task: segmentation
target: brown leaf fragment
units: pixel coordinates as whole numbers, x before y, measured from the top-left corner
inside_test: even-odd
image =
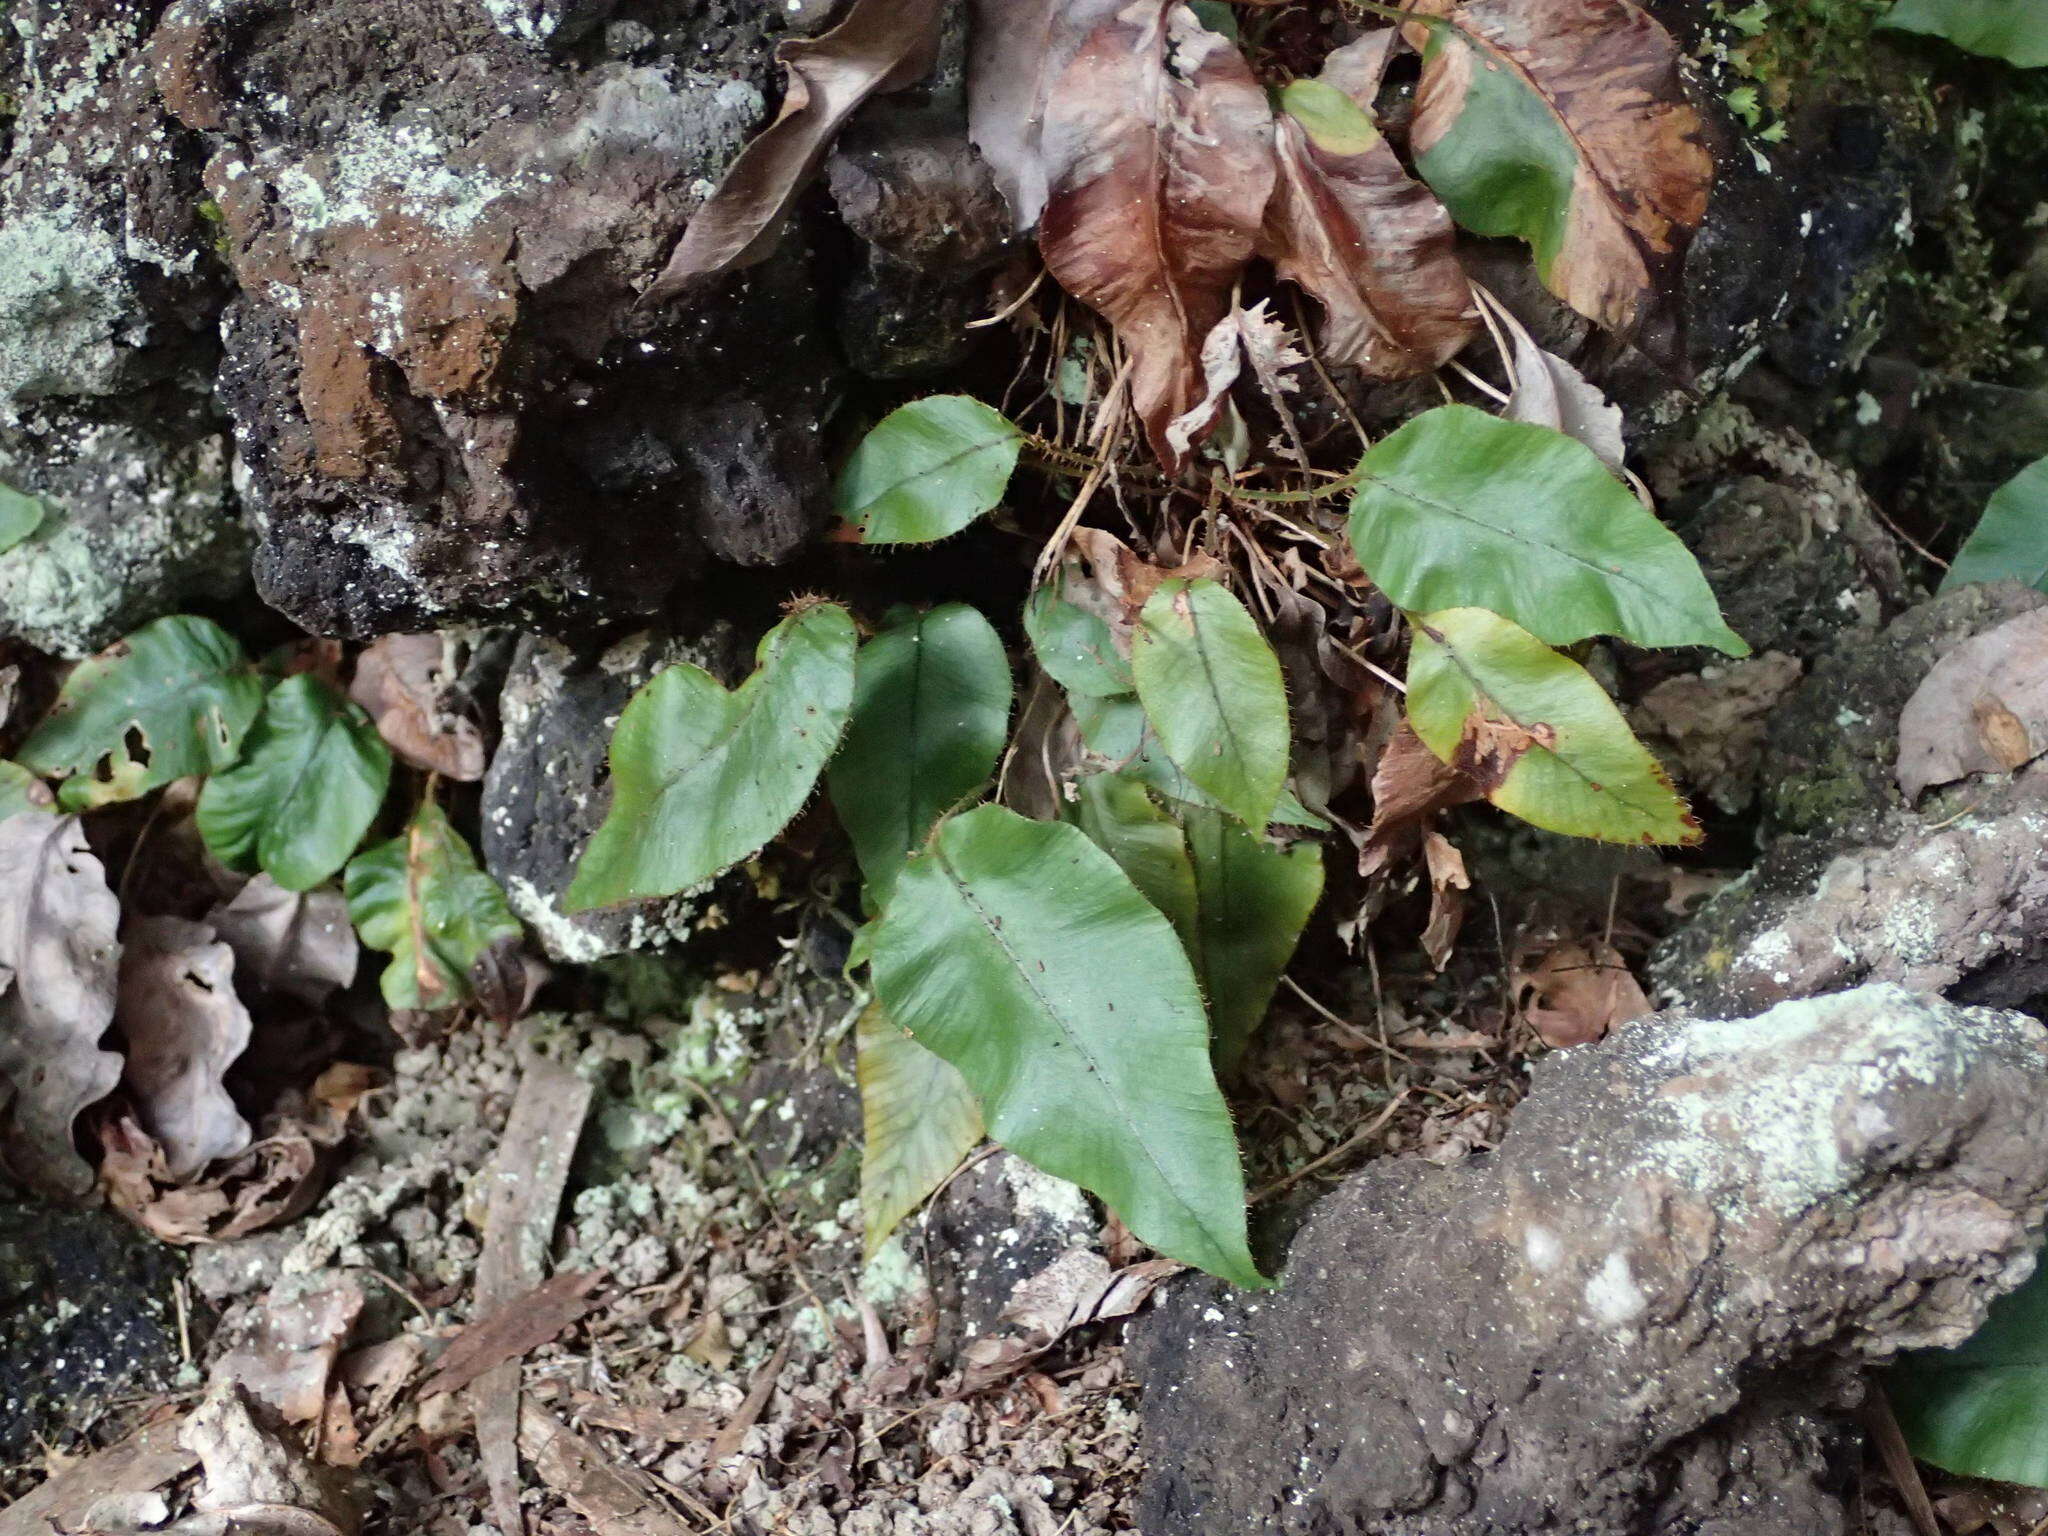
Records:
[[[1134,0],[1090,36],[1051,91],[1042,132],[1050,187],[1039,239],[1048,269],[1061,286],[1110,320],[1131,356],[1130,394],[1155,453],[1175,473],[1186,458],[1168,439],[1167,426],[1193,409],[1204,394],[1201,344],[1228,309],[1232,287],[1252,253],[1275,176],[1267,99],[1232,42],[1203,28],[1190,9],[1176,0]]]
[[[1927,789],[1975,774],[2012,772],[2048,748],[2048,609],[2035,609],[1957,645],[1936,662],[1901,712],[1896,777],[1909,803]]]
[[[267,875],[259,874],[232,901],[214,908],[205,920],[234,952],[236,979],[264,995],[293,998],[317,1007],[354,979],[360,948],[341,892],[328,886],[304,892],[286,891]]]
[[[1483,788],[1468,775],[1435,757],[1403,720],[1382,754],[1372,780],[1374,819],[1360,848],[1360,874],[1369,877],[1412,855],[1420,845],[1429,820],[1441,810],[1483,798]]]
[[[791,1347],[791,1340],[786,1336],[767,1363],[760,1368],[741,1406],[713,1439],[707,1455],[708,1462],[714,1464],[738,1453],[747,1432],[758,1422],[772,1395]]]
[[[1507,82],[1525,87],[1548,123],[1513,148],[1528,157],[1523,196],[1560,201],[1551,248],[1536,251],[1545,286],[1580,313],[1621,335],[1632,335],[1674,284],[1686,247],[1703,218],[1714,173],[1701,119],[1686,97],[1677,42],[1633,0],[1414,0],[1409,10],[1448,21],[1438,47],[1428,48],[1430,24],[1410,23],[1405,34],[1426,56],[1409,137],[1413,154],[1425,158],[1451,135],[1495,133]],[[1467,105],[1484,97],[1495,105],[1467,116]],[[1508,155],[1510,145],[1494,145],[1491,154]]]
[[[670,260],[645,294],[645,302],[658,304],[687,293],[713,276],[760,261],[773,249],[785,213],[820,166],[843,122],[872,94],[903,88],[927,72],[934,59],[943,0],[856,0],[841,23],[819,37],[784,42],[776,54],[790,75],[780,115],[742,150],[711,197],[692,218]]]
[[[330,1382],[339,1354],[363,1307],[365,1297],[360,1283],[346,1272],[329,1270],[282,1276],[264,1297],[229,1322],[209,1379],[215,1384],[236,1383],[252,1397],[270,1406],[291,1424],[310,1424],[326,1413]]]
[[[198,1465],[198,1457],[178,1442],[183,1420],[174,1417],[145,1425],[114,1445],[72,1463],[0,1511],[0,1536],[50,1536],[56,1532],[90,1531],[109,1499],[152,1494]]]
[[[1542,348],[1519,319],[1505,306],[1482,294],[1498,325],[1507,332],[1512,344],[1513,389],[1503,415],[1508,419],[1548,427],[1578,439],[1615,470],[1620,471],[1625,455],[1622,411],[1569,362]]]
[[[121,1057],[99,1046],[115,1014],[121,946],[117,940],[119,903],[107,886],[103,866],[90,850],[78,818],[26,813],[0,822],[0,1161],[21,1183],[51,1196],[80,1196],[92,1186],[93,1173],[73,1145],[73,1126],[80,1112],[112,1091],[121,1076]]]
[[[235,1156],[249,1145],[252,1132],[225,1089],[224,1076],[249,1043],[253,1021],[234,990],[234,953],[208,925],[173,917],[148,917],[130,922],[120,963],[117,1020],[128,1056],[121,1083],[135,1104],[138,1120],[163,1150],[165,1173],[173,1183],[190,1179],[213,1160]]]
[[[498,939],[479,954],[469,970],[469,981],[478,1005],[489,1019],[501,1024],[514,1023],[529,1012],[538,993],[551,974],[549,967],[526,952],[522,936],[508,936]]]
[[[1549,1047],[1560,1048],[1590,1043],[1605,1037],[1613,1029],[1650,1013],[1649,1001],[1619,952],[1605,938],[1594,938],[1527,947],[1517,956],[1511,974],[1519,1012]]]
[[[498,1365],[520,1358],[557,1338],[594,1308],[591,1293],[604,1277],[598,1272],[562,1271],[528,1292],[469,1324],[450,1344],[419,1389],[422,1396],[459,1390]]]
[[[1049,193],[1042,131],[1051,90],[1089,35],[1129,0],[974,0],[968,78],[969,135],[1009,205],[1017,234],[1027,234],[1037,223]]]
[[[1470,880],[1461,852],[1438,832],[1431,828],[1423,833],[1423,852],[1430,880],[1432,897],[1429,919],[1421,941],[1433,967],[1440,972],[1448,966],[1464,916],[1464,892],[1470,889]]]
[[[521,1410],[518,1422],[518,1449],[532,1464],[538,1476],[601,1536],[690,1536],[691,1529],[666,1509],[655,1481],[636,1466],[611,1456],[590,1439],[577,1434],[537,1404],[528,1401]]]
[[[1296,113],[1283,110],[1274,123],[1279,185],[1265,215],[1259,246],[1281,276],[1308,291],[1326,310],[1321,350],[1326,361],[1358,368],[1368,379],[1389,381],[1428,373],[1464,348],[1480,322],[1471,287],[1455,252],[1456,231],[1448,213],[1426,186],[1410,177],[1383,135],[1347,139],[1319,129]],[[1332,54],[1319,80],[1369,115],[1393,32],[1373,34]]]
[[[1238,380],[1244,362],[1249,361],[1260,384],[1278,409],[1286,409],[1282,397],[1298,388],[1296,381],[1285,375],[1308,359],[1292,345],[1292,333],[1266,313],[1266,300],[1247,310],[1233,306],[1205,337],[1201,351],[1205,394],[1194,407],[1167,425],[1167,440],[1176,452],[1186,454],[1208,430],[1229,391]]]
[[[467,783],[481,779],[489,762],[484,733],[473,718],[444,704],[447,690],[455,680],[451,640],[438,633],[385,635],[365,648],[358,658],[349,696],[370,715],[387,745],[406,763]]]
[[[259,1139],[236,1157],[210,1166],[202,1179],[178,1186],[170,1179],[162,1148],[129,1116],[106,1115],[96,1127],[103,1151],[100,1178],[112,1206],[144,1229],[169,1243],[225,1242],[302,1215],[317,1196],[328,1153],[342,1141],[351,1107],[376,1078],[370,1070],[344,1061],[327,1068],[306,1095],[291,1094],[264,1122]]]

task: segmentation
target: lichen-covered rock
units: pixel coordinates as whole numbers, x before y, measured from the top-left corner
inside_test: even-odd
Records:
[[[1228,1294],[1212,1281],[1183,1288],[1144,1332],[1147,1536],[1253,1531],[1283,1536],[1500,1536],[1503,1532],[1643,1536],[1714,1530],[1744,1536],[1826,1536],[1849,1531],[1848,1489],[1836,1475],[1860,1368],[1905,1348],[1958,1342],[2031,1269],[2048,1197],[2048,1035],[2031,1019],[1870,987],[1727,1021],[1659,1015],[1595,1045],[1547,1057],[1495,1156],[1450,1171],[1415,1162],[1376,1163],[1320,1205],[1293,1246],[1277,1294]]]
[[[27,541],[0,555],[0,633],[63,657],[83,657],[148,621],[196,601],[227,599],[246,588],[249,541],[231,497],[227,448],[222,438],[193,430],[155,435],[117,423],[95,423],[0,436],[0,482],[38,498],[46,508],[43,523]]]
[[[109,1213],[19,1206],[0,1190],[0,1456],[17,1463],[35,1457],[39,1439],[89,1419],[112,1398],[166,1390],[175,1382],[181,1361],[177,1325],[170,1314],[173,1280],[182,1266],[172,1253]]]
[[[132,0],[21,0],[5,20],[21,38],[22,66],[18,109],[0,178],[0,424],[14,424],[42,403],[121,394],[212,356],[211,311],[217,292],[200,268],[209,233],[200,212],[190,137],[161,122],[154,108],[145,45],[157,6]]]
[[[686,311],[639,309],[637,293],[741,145],[764,121],[775,77],[770,47],[790,19],[780,6],[703,5],[631,42],[626,58],[563,44],[604,18],[607,7],[550,0],[337,0],[312,9],[262,0],[176,0],[153,39],[156,78],[169,109],[212,146],[204,178],[239,294],[225,318],[221,396],[234,418],[260,538],[255,577],[267,600],[315,632],[363,635],[489,616],[578,624],[651,613],[712,554],[749,565],[787,558],[822,518],[825,482],[816,425],[836,371],[797,231],[777,256]]]
[[[1929,795],[1921,807],[1906,806],[1893,779],[1900,710],[1937,660],[1954,646],[2048,600],[2016,583],[1966,586],[1911,608],[1881,630],[1846,632],[1771,718],[1761,763],[1766,840],[1757,864],[1710,899],[1653,954],[1651,972],[1662,998],[1708,1010],[1746,1010],[1876,980],[2007,1006],[2030,1005],[2048,992],[2048,873],[2040,854],[2048,835],[2048,769],[2037,763],[2014,776],[1992,776]]]
[[[608,747],[619,716],[634,692],[664,666],[691,661],[731,681],[737,662],[730,632],[721,627],[694,644],[644,631],[591,653],[537,635],[522,638],[499,698],[501,739],[483,783],[482,850],[487,868],[552,959],[585,964],[632,949],[663,945],[688,936],[700,904],[696,894],[571,915],[559,908],[577,861],[609,809]]]

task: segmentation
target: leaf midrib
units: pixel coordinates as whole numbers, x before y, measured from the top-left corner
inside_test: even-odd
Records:
[[[978,924],[1003,955],[1043,1013],[1089,1065],[1089,1075],[1114,1106],[1117,1115],[1166,1190],[1197,1227],[1221,1253],[1229,1253],[1231,1245],[1217,1237],[1197,1209],[1184,1196],[1177,1181],[1162,1164],[1121,1094],[1115,1091],[1097,1056],[1071,1027],[1036,983],[989,910],[977,899],[953,865],[942,842],[934,845],[933,853],[942,872]]]
[[[1662,595],[1631,572],[1626,564],[1616,568],[1607,567],[1556,544],[1526,537],[1514,530],[1479,518],[1377,474],[1361,472],[1360,478],[1392,494],[1534,550],[1547,551],[1583,567],[1608,583],[1629,585],[1637,589],[1643,599],[1654,602]],[[1685,607],[1673,597],[1665,597],[1682,611]]]

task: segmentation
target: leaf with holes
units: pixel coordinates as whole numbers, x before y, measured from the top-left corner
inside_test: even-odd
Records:
[[[326,880],[346,863],[377,815],[388,787],[392,756],[365,712],[312,674],[300,674],[279,684],[268,696],[237,765],[209,779],[198,800],[196,821],[210,851],[232,869],[267,872],[284,889],[304,892]]]
[[[1739,657],[1749,648],[1723,621],[1717,600],[1690,552],[1579,441],[1546,427],[1501,420],[1468,406],[1448,404],[1414,419],[1370,449],[1358,468],[1363,481],[1352,500],[1348,534],[1360,566],[1396,604],[1411,611],[1480,606],[1502,615],[1554,646],[1614,634],[1646,648],[1704,644]]]
[[[921,845],[940,816],[982,785],[993,773],[1005,741],[1013,693],[1012,673],[999,635],[978,611],[960,603],[901,618],[862,647],[857,656],[851,720],[827,776],[833,804],[855,847],[871,911],[883,906],[906,859]]]
[[[1471,287],[1455,252],[1455,231],[1449,215],[1427,188],[1411,179],[1370,115],[1371,95],[1380,78],[1378,69],[1353,70],[1346,55],[1383,54],[1391,33],[1380,33],[1338,50],[1319,79],[1295,81],[1281,93],[1276,137],[1280,183],[1265,218],[1261,246],[1280,274],[1310,293],[1326,311],[1321,346],[1326,360],[1355,367],[1371,380],[1395,380],[1430,372],[1462,349],[1480,323]]]
[[[757,671],[732,692],[702,669],[688,664],[667,668],[637,692],[624,710],[611,745],[612,806],[585,850],[563,904],[569,912],[676,893],[704,882],[757,852],[800,812],[846,727],[853,695],[856,637],[848,611],[834,603],[817,603],[800,610],[769,631],[757,647]]]
[[[1236,1068],[1253,1033],[1262,1022],[1274,992],[1322,892],[1324,874],[1320,846],[1308,841],[1283,849],[1216,812],[1190,807],[1184,814],[1199,913],[1190,950],[1209,1002],[1217,1067],[1226,1074]]]
[[[1944,593],[1966,583],[2013,579],[2048,592],[2048,457],[2037,460],[1992,494],[1977,526],[1957,554],[1939,589]]]
[[[470,996],[469,974],[477,959],[499,939],[520,937],[522,931],[496,883],[479,868],[473,852],[436,804],[424,801],[401,836],[362,852],[347,867],[344,882],[349,912],[364,943],[393,957],[380,979],[382,995],[391,1008],[430,1009],[450,1007]]]
[[[1992,1302],[1983,1326],[1955,1348],[1913,1350],[1900,1355],[1886,1378],[1885,1389],[1913,1455],[1953,1474],[2048,1488],[2048,1324],[2048,1269],[2037,1255],[2035,1272],[2020,1288]]]
[[[929,396],[892,411],[858,445],[841,474],[835,491],[836,509],[865,544],[924,543],[949,537],[998,505],[1015,470],[1024,435],[997,410],[967,396]]]
[[[1469,776],[1495,805],[1545,830],[1610,842],[1690,845],[1701,840],[1697,823],[1652,755],[1635,739],[1612,700],[1586,670],[1509,621],[1482,609],[1464,608],[1413,617],[1414,639],[1407,683],[1407,718],[1417,737],[1439,758]]]
[[[1233,595],[1213,581],[1176,579],[1162,582],[1143,607],[1133,644],[1132,669],[1146,717],[1170,760],[1221,807],[1251,827],[1262,829],[1272,818],[1286,778],[1290,740],[1286,694],[1278,659],[1250,614]]]
[[[1682,52],[1664,28],[1630,0],[1420,0],[1405,31],[1425,59],[1409,138],[1418,170],[1461,225],[1477,234],[1526,240],[1545,286],[1580,313],[1621,334],[1632,334],[1675,289],[1685,250],[1704,215],[1714,172],[1699,115],[1688,100],[1681,73]]]
[[[1966,50],[2023,67],[2048,67],[2048,11],[2035,0],[1898,0],[1878,25],[1938,37]]]
[[[1231,1118],[1210,1066],[1207,1024],[1194,974],[1170,925],[1102,851],[1074,826],[1029,821],[999,806],[984,806],[948,821],[901,875],[888,907],[869,932],[875,990],[888,1016],[957,1068],[979,1097],[991,1136],[1029,1162],[1102,1196],[1138,1237],[1160,1251],[1241,1285],[1263,1285],[1247,1246],[1243,1180]]]
[[[1046,267],[1062,288],[1110,320],[1131,356],[1130,398],[1159,460],[1176,473],[1185,458],[1167,439],[1167,428],[1204,398],[1201,344],[1229,307],[1232,289],[1252,254],[1275,178],[1270,111],[1265,96],[1234,43],[1202,27],[1185,4],[1130,3],[1091,34],[1049,94],[1042,136],[1051,189],[1039,232]]]
[[[880,1005],[871,1003],[861,1014],[856,1029],[856,1073],[861,1096],[864,1136],[861,1166],[861,1199],[865,1257],[871,1260],[904,1217],[938,1189],[985,1134],[978,1102],[958,1071],[888,1019]]]
[[[19,760],[35,774],[66,777],[58,792],[61,805],[72,811],[135,798],[185,775],[214,773],[231,766],[263,700],[263,683],[235,640],[209,620],[179,614],[156,621],[78,666],[66,681],[55,707],[22,747]]]
[[[117,1024],[127,1055],[122,1080],[141,1124],[164,1150],[166,1177],[179,1184],[197,1175],[208,1162],[240,1153],[250,1144],[251,1130],[227,1090],[224,1077],[250,1042],[254,1023],[234,987],[235,953],[209,925],[167,916],[138,918],[127,925],[120,963]]]

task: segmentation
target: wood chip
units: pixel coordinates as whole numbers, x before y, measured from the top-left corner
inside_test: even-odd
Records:
[[[567,1067],[535,1056],[526,1066],[488,1181],[484,1244],[477,1269],[475,1306],[486,1317],[540,1284],[571,1161],[591,1101],[592,1087]],[[493,1516],[504,1536],[520,1536],[525,1528],[520,1511],[518,1457],[521,1369],[518,1359],[509,1359],[482,1373],[470,1386],[470,1398]]]
[[[450,1344],[421,1388],[422,1395],[459,1390],[498,1365],[519,1359],[544,1344],[551,1342],[594,1308],[589,1296],[604,1276],[599,1272],[562,1272],[469,1325]]]
[[[577,1434],[541,1407],[529,1401],[520,1409],[518,1449],[532,1463],[537,1474],[602,1536],[690,1536],[689,1529],[662,1505],[653,1480],[637,1468],[614,1459],[589,1440]]]

